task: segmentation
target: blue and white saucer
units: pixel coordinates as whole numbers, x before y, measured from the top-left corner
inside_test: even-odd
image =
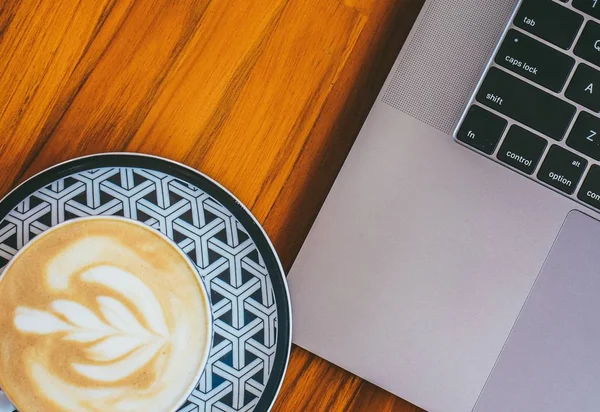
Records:
[[[291,313],[289,296],[283,270],[273,247],[260,225],[245,207],[220,185],[195,170],[161,158],[136,154],[103,154],[73,160],[48,169],[23,183],[0,201],[0,273],[14,255],[35,236],[60,223],[75,218],[93,216],[119,216],[139,221],[158,230],[175,242],[193,261],[207,286],[212,302],[214,340],[207,366],[197,386],[178,412],[233,412],[268,411],[271,407],[282,383],[291,348]],[[0,412],[15,411],[0,391]]]

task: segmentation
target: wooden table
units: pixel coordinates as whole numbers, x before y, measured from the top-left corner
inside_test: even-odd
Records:
[[[1,0],[0,11],[0,197],[25,178],[60,161],[82,155],[110,151],[148,152],[183,162],[220,181],[251,209],[273,240],[287,271],[290,267],[397,54],[424,0],[15,0]],[[283,388],[274,411],[416,411],[417,408],[300,349],[294,348]]]

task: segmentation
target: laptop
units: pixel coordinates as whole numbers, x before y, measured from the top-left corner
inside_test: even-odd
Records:
[[[427,0],[289,274],[296,344],[429,411],[459,412],[600,411],[600,152],[600,3],[596,0]]]

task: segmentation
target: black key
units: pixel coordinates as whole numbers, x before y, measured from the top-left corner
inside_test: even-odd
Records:
[[[556,3],[550,0],[523,0],[522,4],[514,20],[515,25],[537,36],[566,50],[570,48],[583,22],[583,16]]]
[[[457,139],[487,154],[492,154],[496,147],[507,125],[507,121],[496,115],[478,106],[473,105],[469,110],[457,134]]]
[[[600,19],[600,0],[573,0],[573,7],[577,9],[598,19]]]
[[[574,101],[596,112],[600,112],[600,72],[582,63],[578,67],[570,83],[565,92],[565,96],[569,99]]]
[[[584,202],[589,205],[595,208],[600,209],[600,167],[596,165],[592,165],[585,179],[579,192],[577,197]]]
[[[499,160],[527,174],[532,174],[540,160],[547,144],[546,139],[538,136],[514,124],[509,130],[499,151],[497,156]]]
[[[562,140],[576,112],[576,107],[495,67],[491,67],[477,94],[477,101],[502,113],[532,128],[557,140]]]
[[[556,92],[560,92],[564,86],[571,71],[575,63],[574,59],[532,38],[513,29],[509,31],[498,52],[495,59],[496,63],[545,87]]]
[[[587,166],[587,161],[583,158],[554,144],[550,149],[537,175],[540,180],[565,193],[572,194],[575,190]]]
[[[588,61],[597,66],[600,66],[600,25],[592,21],[588,21],[574,49],[574,53],[578,56]]]
[[[578,117],[572,129],[566,142],[568,146],[597,160],[600,160],[600,119],[586,112],[581,112]]]

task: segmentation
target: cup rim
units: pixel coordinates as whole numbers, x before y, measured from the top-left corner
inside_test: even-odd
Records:
[[[136,220],[119,216],[107,216],[100,215],[92,216],[78,217],[61,222],[49,228],[32,239],[26,244],[12,257],[8,263],[0,273],[0,285],[15,261],[32,246],[37,241],[43,237],[53,232],[66,226],[84,221],[100,220],[113,221],[118,221],[135,225],[151,232],[157,235],[174,249],[184,260],[190,269],[196,274],[195,278],[200,288],[207,314],[207,330],[209,338],[202,354],[200,366],[191,383],[184,392],[184,396],[173,403],[174,407],[168,412],[176,412],[185,402],[198,384],[205,370],[214,341],[214,317],[212,311],[212,304],[209,293],[200,273],[191,260],[176,243],[161,232],[155,229],[150,226]],[[17,407],[6,388],[0,384],[0,389],[11,403]]]

